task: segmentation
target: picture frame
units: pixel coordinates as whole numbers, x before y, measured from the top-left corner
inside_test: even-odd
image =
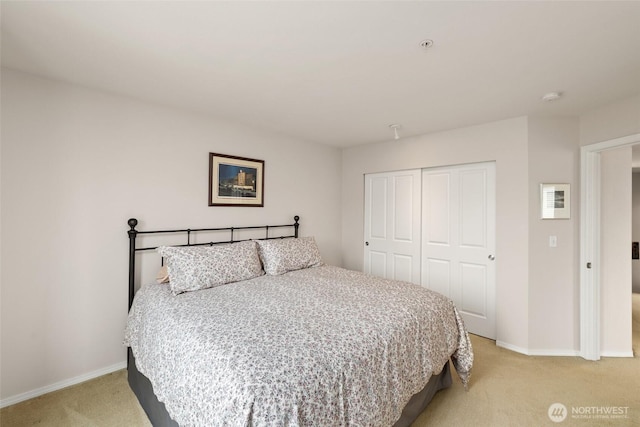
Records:
[[[544,183],[540,185],[541,219],[570,219],[570,207],[571,203],[570,184]]]
[[[264,207],[264,160],[260,160],[216,153],[209,153],[209,206],[231,206]]]

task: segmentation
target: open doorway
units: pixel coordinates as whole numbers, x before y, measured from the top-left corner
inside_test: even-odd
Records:
[[[632,345],[634,356],[637,357],[640,353],[640,246],[640,148],[640,144],[637,144],[632,147],[632,242]]]
[[[581,207],[580,278],[580,348],[581,356],[589,360],[599,360],[602,352],[602,292],[601,285],[603,268],[602,245],[602,209],[604,201],[601,194],[602,174],[601,154],[619,148],[633,146],[640,143],[640,134],[628,136],[581,147]],[[633,356],[631,349],[631,343],[627,342],[624,349],[617,354],[610,354],[620,356]],[[627,287],[626,301],[631,305],[631,297],[628,293]],[[631,313],[627,313],[629,317],[628,327],[631,327]],[[629,264],[627,285],[631,279]]]

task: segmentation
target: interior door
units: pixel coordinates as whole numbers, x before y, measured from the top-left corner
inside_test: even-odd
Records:
[[[454,301],[464,320],[469,332],[492,339],[496,338],[495,310],[495,163],[482,163],[467,165],[428,169],[422,171],[422,257],[421,280],[422,285],[448,296]]]
[[[391,279],[407,281],[419,284],[420,280],[421,222],[420,216],[421,202],[421,170],[409,170],[365,175],[365,200],[364,271],[377,276]]]

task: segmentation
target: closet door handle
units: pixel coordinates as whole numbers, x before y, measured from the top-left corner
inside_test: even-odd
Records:
[[[488,259],[492,261],[495,260],[495,256],[494,255],[490,255],[489,254]]]
[[[369,242],[367,240],[365,243],[366,246],[369,246]]]

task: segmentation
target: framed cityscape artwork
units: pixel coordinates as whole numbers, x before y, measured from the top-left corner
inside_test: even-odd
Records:
[[[209,153],[209,206],[243,206],[264,207],[264,161],[260,160],[214,153]]]

